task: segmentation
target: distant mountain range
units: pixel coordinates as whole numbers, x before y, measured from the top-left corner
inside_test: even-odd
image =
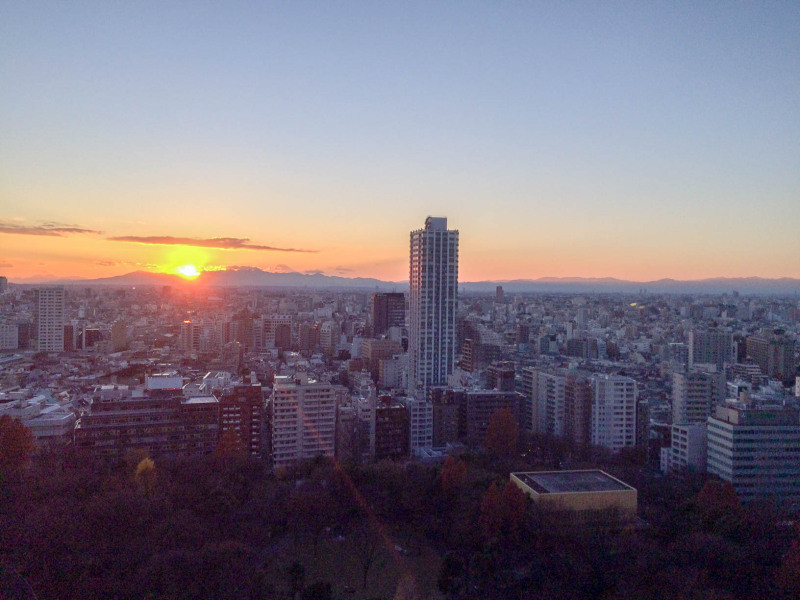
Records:
[[[459,284],[459,289],[466,293],[492,293],[500,284],[506,293],[639,293],[644,290],[649,293],[721,294],[736,291],[743,295],[800,295],[800,279],[791,278],[769,279],[756,277],[742,278],[719,278],[685,281],[668,279],[646,282],[636,282],[610,278],[547,278],[521,279],[505,281],[464,282]],[[116,286],[178,286],[193,285],[227,287],[265,287],[322,289],[329,288],[341,288],[388,291],[405,291],[408,287],[408,281],[389,282],[371,278],[351,278],[313,273],[284,272],[272,273],[253,267],[241,267],[222,271],[205,271],[194,281],[188,281],[176,275],[139,271],[109,278],[60,280],[35,283],[26,280],[25,285]]]
[[[737,292],[743,295],[800,295],[800,279],[791,278],[769,279],[754,277],[746,278],[717,278],[683,281],[672,279],[663,279],[646,282],[629,281],[612,278],[542,278],[534,280],[518,280],[495,282],[479,282],[463,284],[467,291],[492,292],[498,284],[503,286],[505,292],[511,293],[540,292],[563,293],[639,293],[643,291],[656,294],[719,294]]]

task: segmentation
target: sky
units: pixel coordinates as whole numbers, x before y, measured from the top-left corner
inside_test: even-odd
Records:
[[[528,279],[543,277],[614,277],[639,281],[717,277],[800,277],[800,2],[378,2],[45,2],[0,0],[0,273],[18,282],[70,277],[108,277],[137,270],[218,269],[235,266],[407,281],[410,231],[422,227],[427,216],[447,216],[449,227],[460,231],[460,281]]]

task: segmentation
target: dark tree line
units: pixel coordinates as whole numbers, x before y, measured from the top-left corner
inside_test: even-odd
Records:
[[[790,523],[792,515],[780,514],[767,504],[742,507],[728,485],[698,477],[652,477],[622,461],[615,466],[640,492],[640,525],[626,528],[581,527],[563,516],[539,512],[498,467],[498,457],[465,455],[437,465],[387,462],[347,467],[321,459],[274,476],[262,463],[231,452],[192,460],[153,460],[135,454],[113,465],[80,461],[64,453],[45,453],[31,458],[27,437],[4,422],[3,440],[14,440],[15,447],[0,456],[0,580],[4,597],[72,598],[269,599],[345,597],[340,581],[311,581],[307,568],[331,549],[326,540],[349,539],[362,590],[382,576],[392,553],[415,556],[431,549],[440,561],[427,567],[436,570],[436,584],[428,589],[419,586],[420,573],[405,573],[396,584],[398,597],[465,599],[469,598],[546,599],[572,598],[633,599],[681,599],[800,598],[800,536]],[[291,551],[306,552],[305,560],[286,565],[282,558]]]

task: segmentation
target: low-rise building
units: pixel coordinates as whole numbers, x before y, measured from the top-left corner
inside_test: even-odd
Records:
[[[625,483],[600,470],[582,470],[578,471],[548,471],[511,473],[510,479],[542,509],[549,511],[570,513],[581,521],[605,521],[611,523],[630,522],[635,519],[637,510],[637,490]]]
[[[180,389],[159,388],[148,390],[130,390],[122,386],[104,386],[95,396],[88,411],[81,416],[75,428],[75,445],[78,451],[97,457],[120,458],[134,450],[140,450],[152,457],[163,456],[186,456],[208,454],[216,449],[218,430],[219,401],[212,396],[189,398],[183,398]]]

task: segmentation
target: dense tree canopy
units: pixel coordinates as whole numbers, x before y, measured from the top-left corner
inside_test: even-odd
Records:
[[[0,483],[4,478],[17,476],[27,465],[35,445],[34,437],[31,431],[18,420],[3,414],[0,418]]]
[[[504,474],[492,470],[493,459],[467,455],[438,465],[384,463],[346,468],[322,459],[273,476],[263,463],[239,455],[215,456],[192,460],[157,460],[137,456],[113,466],[74,460],[56,453],[34,457],[26,474],[0,487],[0,572],[19,589],[32,589],[39,599],[102,598],[238,599],[301,598],[497,598],[526,600],[559,598],[648,599],[797,598],[800,532],[784,525],[788,518],[766,505],[741,506],[725,485],[688,478],[653,477],[622,464],[629,478],[640,490],[642,523],[622,530],[575,526],[538,510]]]

